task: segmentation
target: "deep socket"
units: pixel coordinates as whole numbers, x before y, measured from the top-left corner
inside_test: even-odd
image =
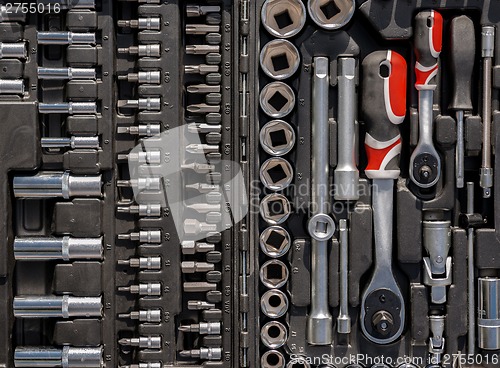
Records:
[[[13,245],[15,260],[34,260],[38,261],[45,260],[62,260],[67,261],[75,259],[94,259],[101,260],[103,257],[103,242],[102,238],[73,238],[65,236],[61,238],[43,237],[15,237]]]
[[[83,79],[88,80],[95,80],[97,77],[95,68],[76,68],[72,67],[64,68],[58,68],[38,67],[38,79],[64,80],[72,80],[76,79],[81,80]]]
[[[63,102],[61,103],[39,103],[38,106],[39,113],[44,114],[68,114],[72,115],[77,114],[97,114],[97,104],[94,102]]]
[[[99,141],[99,137],[95,136],[74,136],[69,138],[65,137],[45,137],[41,138],[41,146],[44,148],[63,148],[67,147],[71,149],[99,149],[100,145]]]
[[[102,317],[102,297],[77,297],[66,295],[63,296],[15,296],[13,303],[13,309],[14,317],[19,318],[61,318],[84,317]]]
[[[24,42],[14,43],[8,43],[0,42],[0,59],[6,59],[10,58],[17,59],[25,59],[27,55],[26,52],[26,47]]]
[[[14,357],[14,364],[15,368],[40,367],[82,368],[103,368],[103,347],[79,347],[65,346],[61,348],[47,347],[25,347],[21,346],[15,348]]]
[[[64,32],[37,32],[37,40],[39,45],[62,45],[85,44],[96,44],[96,37],[95,33],[86,33]]]
[[[25,93],[24,81],[21,79],[10,80],[6,79],[0,79],[0,94],[14,94],[21,95]]]

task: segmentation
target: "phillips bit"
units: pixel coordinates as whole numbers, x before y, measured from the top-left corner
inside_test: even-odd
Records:
[[[196,190],[201,193],[206,193],[213,192],[211,191],[217,192],[220,190],[220,186],[215,184],[195,183],[196,184],[191,184],[184,186],[188,189],[192,189]]]
[[[186,273],[190,274],[200,272],[206,272],[214,270],[215,268],[214,264],[203,262],[187,261],[185,261],[181,263],[181,267],[182,273]]]
[[[220,211],[221,209],[221,205],[219,204],[198,203],[197,203],[191,205],[187,205],[186,208],[188,208],[198,212],[199,213],[207,213],[215,211]]]
[[[185,49],[186,49],[186,54],[199,55],[205,55],[212,52],[216,53],[220,52],[220,47],[217,45],[187,45]]]
[[[142,178],[126,180],[117,180],[116,185],[119,187],[130,187],[137,190],[142,191],[157,191],[161,189],[161,178],[153,177],[148,177],[146,178]]]
[[[222,324],[219,322],[202,322],[198,324],[184,325],[178,327],[178,330],[184,332],[197,333],[201,335],[217,335],[221,334],[221,330]]]
[[[188,93],[199,94],[216,93],[220,93],[221,89],[221,85],[219,85],[218,85],[196,84],[198,85],[191,85],[187,87],[187,91]]]
[[[159,17],[145,17],[135,20],[117,20],[117,27],[127,28],[131,28],[141,30],[160,30],[161,26],[161,21]]]
[[[217,231],[217,225],[215,224],[210,224],[202,222],[197,221],[199,220],[193,219],[186,219],[184,222],[184,230],[186,234],[197,235],[201,233],[211,232],[213,231]]]
[[[181,167],[184,170],[189,169],[195,171],[196,173],[205,174],[207,173],[215,170],[215,165],[196,163],[193,163],[189,164],[182,164]]]
[[[47,137],[41,138],[41,146],[44,148],[63,148],[67,147],[71,149],[99,149],[100,146],[99,141],[99,137],[73,136],[69,138],[63,137],[52,138],[54,137]]]
[[[140,230],[142,231],[123,234],[118,234],[118,240],[125,240],[138,241],[142,243],[153,243],[158,244],[162,242],[162,237],[161,230]]]
[[[94,102],[70,102],[64,103],[39,103],[38,106],[39,112],[43,114],[69,114],[71,115],[76,114],[97,114],[97,104]]]
[[[119,75],[118,78],[120,80],[125,80],[129,82],[137,83],[142,84],[160,84],[161,76],[160,71],[140,71],[136,73],[129,73],[125,75]]]
[[[143,269],[148,270],[160,270],[162,265],[161,257],[147,256],[149,257],[132,258],[125,260],[118,260],[118,265],[125,265],[130,267]]]
[[[126,134],[137,135],[141,137],[151,137],[157,135],[161,133],[161,127],[159,123],[146,123],[135,126],[123,127],[117,127],[117,133],[122,134]]]
[[[133,108],[141,110],[152,111],[161,111],[161,99],[154,97],[147,97],[145,98],[141,98],[134,100],[119,100],[117,104],[118,108]]]
[[[145,349],[160,349],[162,346],[161,336],[142,336],[137,338],[123,338],[118,341],[119,344],[125,346],[130,346],[137,347]]]
[[[148,151],[144,152],[132,152],[128,154],[118,154],[118,160],[121,161],[136,162],[140,164],[153,165],[157,165],[161,164],[161,151]]]
[[[142,217],[157,217],[161,216],[161,204],[138,204],[140,205],[122,206],[117,206],[117,213],[124,213],[137,214]]]
[[[207,15],[209,13],[217,13],[221,11],[221,7],[219,6],[203,6],[193,5],[190,5],[186,6],[186,13],[187,17],[198,17],[203,15]]]
[[[204,154],[212,152],[219,152],[220,147],[218,146],[220,145],[197,144],[191,144],[186,146],[186,152],[194,154]]]
[[[195,24],[187,24],[185,28],[185,30],[186,34],[191,35],[200,35],[212,33],[216,32],[220,32],[220,27],[217,25]]]
[[[160,309],[148,309],[146,310],[132,311],[129,313],[118,314],[118,318],[125,319],[138,320],[139,322],[156,323],[160,323],[162,318],[162,313]]]
[[[181,244],[182,253],[185,255],[192,255],[196,253],[205,253],[210,252],[215,250],[215,244],[202,242],[188,241],[183,241]]]
[[[219,66],[215,65],[200,64],[198,65],[186,65],[185,68],[185,73],[188,74],[197,74],[206,75],[210,73],[217,73],[219,70]]]
[[[201,359],[202,360],[208,360],[212,361],[221,360],[222,358],[222,348],[205,348],[201,347],[203,348],[192,350],[180,351],[179,354],[181,357]]]
[[[191,133],[199,133],[203,134],[208,133],[220,133],[222,129],[222,125],[214,125],[203,123],[192,123],[188,124],[188,131]]]
[[[103,368],[103,347],[81,347],[65,346],[61,348],[47,347],[18,346],[15,350],[14,355],[14,367],[56,367],[69,368],[74,367],[99,368]]]
[[[162,368],[163,366],[164,365],[160,362],[141,362],[141,363],[124,366],[120,366],[119,368]],[[123,1],[125,0],[121,0]]]
[[[72,67],[64,68],[54,68],[38,67],[38,79],[64,80],[70,80],[79,79],[77,80],[86,79],[95,80],[97,76],[95,68],[76,68]]]
[[[213,309],[215,308],[215,304],[206,302],[204,301],[196,301],[190,300],[192,301],[188,301],[188,310],[204,310]]]
[[[37,41],[39,45],[62,45],[85,44],[96,44],[96,37],[95,33],[86,33],[64,32],[37,32]]]
[[[162,287],[160,283],[155,283],[151,282],[149,283],[143,283],[135,285],[124,287],[118,287],[118,292],[128,292],[132,294],[137,294],[141,296],[161,296],[162,292]]]
[[[118,48],[118,53],[123,54],[137,55],[139,57],[161,57],[161,49],[160,44],[147,44],[145,45],[131,46],[127,48]]]
[[[27,55],[26,54],[26,47],[24,42],[14,43],[8,43],[0,42],[0,60],[3,59],[11,58],[20,59],[25,59]]]
[[[220,105],[210,105],[203,103],[199,103],[201,104],[195,104],[187,106],[186,110],[191,113],[203,114],[210,113],[219,113],[221,108]]]
[[[186,292],[204,292],[213,291],[217,290],[217,284],[215,283],[203,282],[184,282],[183,286],[183,290]]]

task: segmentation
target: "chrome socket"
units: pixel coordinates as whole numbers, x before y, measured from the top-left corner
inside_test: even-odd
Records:
[[[296,138],[294,129],[286,122],[282,120],[272,120],[263,126],[260,132],[260,143],[265,152],[274,156],[283,156],[290,152],[294,147]]]
[[[266,85],[262,90],[259,97],[260,106],[267,115],[273,118],[282,118],[288,115],[293,110],[296,101],[294,92],[290,86],[282,82],[276,81],[278,82],[272,82]]]
[[[265,161],[262,165],[260,171],[260,178],[265,187],[271,190],[275,191],[279,191],[284,189],[288,187],[291,183],[293,179],[293,169],[290,163],[286,160],[282,158],[276,157],[278,158],[271,158]]]
[[[308,0],[308,9],[311,19],[320,27],[327,30],[335,30],[343,27],[350,21],[353,16],[356,7],[355,0]]]
[[[0,94],[10,94],[23,95],[25,91],[24,82],[22,79],[11,80],[5,79],[0,79]]]
[[[273,36],[279,38],[289,38],[294,36],[302,30],[306,21],[306,9],[302,1],[298,0],[268,0],[262,5],[261,17],[262,23],[265,29]]]
[[[287,267],[283,262],[279,260],[274,259],[266,262],[261,266],[260,271],[260,279],[263,285],[271,289],[275,289],[283,287],[288,281],[289,277],[289,271]]]
[[[270,321],[263,326],[260,334],[262,343],[268,348],[273,349],[277,349],[281,347],[286,343],[288,339],[288,335],[287,328],[281,323],[277,321]]]
[[[26,47],[24,42],[14,43],[8,43],[0,42],[0,59],[6,59],[10,58],[19,59],[25,59],[27,56]]]
[[[283,227],[279,226],[270,226],[263,231],[260,236],[260,247],[264,254],[272,258],[279,258],[285,255],[289,250],[291,246],[291,238],[289,234]]]
[[[103,238],[73,238],[65,236],[61,238],[43,237],[16,237],[13,244],[14,252],[14,256],[16,260],[32,260],[36,261],[47,260],[61,260],[68,261],[76,259],[92,259],[101,260],[103,257]]]
[[[289,306],[289,301],[287,296],[281,291],[277,289],[272,289],[264,293],[261,298],[261,310],[267,317],[275,319],[284,316],[288,310]]]
[[[478,278],[478,318],[477,322],[478,328],[478,344],[481,349],[488,350],[496,350],[500,349],[500,278],[485,277],[485,278]]]
[[[259,365],[263,368],[285,368],[285,359],[282,353],[276,350],[271,350],[264,353],[261,358],[261,365]]]
[[[272,225],[279,225],[287,220],[291,212],[291,207],[289,201],[285,196],[281,194],[274,193],[268,195],[262,199],[260,206],[260,213],[263,219],[268,223]]]
[[[281,39],[277,39],[269,42],[264,46],[260,54],[260,65],[265,74],[274,79],[279,80],[283,80],[289,78],[298,70],[300,63],[300,56],[296,47],[289,41]]]

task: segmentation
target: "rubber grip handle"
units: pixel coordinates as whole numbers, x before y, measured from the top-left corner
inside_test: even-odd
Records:
[[[414,42],[416,58],[415,72],[416,76],[415,88],[419,90],[423,89],[432,90],[436,89],[436,77],[438,70],[438,59],[442,49],[443,19],[440,13],[434,10],[429,10],[418,13],[415,19],[415,29]]]
[[[376,51],[367,56],[362,63],[363,75],[362,102],[362,110],[366,127],[365,147],[368,159],[368,163],[365,172],[369,179],[395,179],[400,175],[399,161],[401,149],[401,138],[398,126],[404,121],[406,113],[407,65],[405,60],[399,53],[389,50],[387,51]]]
[[[472,82],[472,77],[475,59],[475,54],[476,50],[475,45],[475,35],[474,22],[468,17],[464,15],[455,18],[451,21],[450,38],[450,48],[451,66],[453,74],[453,96],[449,109],[469,111],[473,109],[471,96]]]

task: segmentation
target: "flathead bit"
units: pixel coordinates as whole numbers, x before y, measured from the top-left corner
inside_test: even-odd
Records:
[[[218,146],[220,145],[197,144],[191,144],[186,146],[186,152],[194,154],[204,154],[212,152],[219,152],[220,147]]]
[[[187,91],[188,93],[197,94],[218,93],[220,93],[221,89],[221,86],[219,85],[198,84],[197,84],[195,85],[191,85],[187,87]]]
[[[220,133],[222,129],[222,125],[215,125],[203,123],[191,123],[189,124],[188,125],[188,131],[191,133],[205,134],[208,133]]]
[[[220,52],[220,47],[217,45],[187,45],[185,49],[186,50],[186,54],[199,55],[205,55],[211,53],[216,53]]]
[[[197,17],[208,14],[209,13],[216,13],[221,12],[221,7],[219,6],[204,6],[192,5],[188,5],[186,8],[186,13],[187,17]]]
[[[182,164],[181,167],[184,170],[189,169],[195,171],[196,173],[205,174],[207,173],[215,170],[215,165],[196,163],[193,163],[189,164]]]
[[[222,106],[218,105],[211,105],[203,103],[199,103],[201,104],[195,104],[187,106],[186,111],[191,112],[189,113],[203,114],[212,113],[216,113],[220,112]]]
[[[218,65],[213,65],[201,64],[199,65],[186,65],[185,68],[185,73],[188,74],[198,74],[205,75],[211,73],[216,73],[220,70]]]
[[[220,322],[202,322],[198,324],[185,325],[181,325],[178,330],[183,332],[198,333],[201,335],[219,335],[221,332],[221,327],[222,327]]]

